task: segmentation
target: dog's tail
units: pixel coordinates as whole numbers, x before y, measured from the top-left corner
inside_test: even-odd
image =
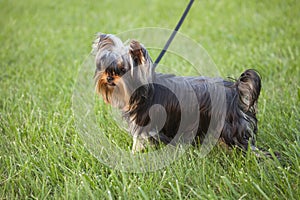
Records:
[[[243,72],[239,78],[236,83],[239,96],[239,104],[244,112],[255,117],[256,112],[256,107],[258,99],[260,94],[261,86],[261,78],[259,74],[254,70],[253,69],[249,69],[244,72]],[[280,160],[281,156],[279,152],[273,152],[274,155],[271,154],[270,152],[262,148],[255,147],[254,142],[254,138],[252,138],[252,141],[251,148],[257,157],[260,158],[264,157],[269,158],[274,158],[273,156]],[[254,130],[255,133],[258,130]]]
[[[243,72],[239,78],[236,83],[239,96],[239,104],[244,112],[248,112],[249,111],[253,113],[256,113],[256,106],[258,98],[260,94],[261,86],[261,78],[258,73],[254,70],[253,69],[249,69],[244,72]]]

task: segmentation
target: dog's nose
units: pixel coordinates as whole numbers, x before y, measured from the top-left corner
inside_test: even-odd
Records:
[[[114,78],[110,76],[107,77],[107,82],[110,83],[114,80]]]

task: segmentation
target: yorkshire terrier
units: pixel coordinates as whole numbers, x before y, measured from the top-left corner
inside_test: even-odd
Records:
[[[110,34],[99,34],[93,44],[93,52],[95,56],[96,69],[94,78],[95,82],[96,92],[102,95],[104,101],[121,110],[124,118],[128,122],[130,132],[133,138],[132,152],[137,152],[145,149],[148,144],[156,144],[159,142],[166,144],[175,144],[179,142],[196,143],[201,144],[209,133],[207,132],[217,132],[217,139],[229,147],[236,146],[245,151],[250,148],[255,151],[255,138],[257,131],[257,103],[261,88],[261,78],[255,70],[249,69],[243,72],[237,80],[226,80],[199,76],[197,77],[184,77],[159,73],[155,72],[155,66],[152,61],[146,48],[136,40],[132,40],[128,46],[124,45],[122,41],[114,35]]]

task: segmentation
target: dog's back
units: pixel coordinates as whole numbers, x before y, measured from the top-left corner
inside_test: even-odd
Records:
[[[182,124],[182,112],[188,112],[195,117],[195,108],[199,109],[199,117],[196,117],[199,121],[196,135],[201,143],[206,136],[209,128],[215,123],[215,129],[219,129],[222,118],[224,116],[225,121],[221,130],[221,138],[230,146],[236,145],[245,150],[248,148],[248,143],[254,146],[257,129],[256,107],[261,88],[261,78],[255,70],[249,69],[244,72],[241,75],[235,82],[222,80],[217,78],[197,77],[181,77],[169,75],[158,74],[157,79],[162,79],[161,84],[165,84],[165,87],[155,86],[154,99],[159,99],[156,103],[160,102],[165,107],[170,120],[167,120],[165,126],[162,131],[168,137],[174,137],[178,130],[179,124]],[[190,91],[191,87],[196,95],[198,105],[196,106]],[[189,117],[190,123],[195,125],[193,117]],[[175,96],[170,97],[170,91],[177,93]],[[188,122],[184,122],[187,126],[187,130],[191,129]],[[213,120],[218,122],[211,122]]]

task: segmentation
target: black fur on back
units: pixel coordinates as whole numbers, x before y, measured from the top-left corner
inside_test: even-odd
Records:
[[[246,150],[249,143],[254,146],[257,129],[256,106],[261,87],[261,83],[259,75],[253,70],[246,70],[239,78],[236,82],[224,80],[216,83],[210,83],[211,78],[201,77],[192,77],[160,76],[156,77],[163,79],[164,83],[176,84],[176,89],[184,91],[186,87],[184,83],[189,83],[197,95],[198,107],[200,115],[199,118],[200,120],[196,135],[201,143],[207,132],[211,117],[211,98],[208,88],[215,84],[224,87],[226,95],[226,110],[225,121],[221,133],[221,137],[225,143],[231,146],[236,145]],[[159,132],[159,139],[165,143],[169,143],[177,133],[181,119],[181,110],[179,101],[174,93],[167,87],[156,83],[140,86],[131,96],[129,109],[124,114],[129,120],[135,122],[134,132],[149,132],[159,122],[155,122],[155,119],[160,119],[159,112],[152,116],[152,122],[153,126],[146,126],[150,123],[149,110],[153,105],[158,104],[165,108],[167,115],[166,121],[163,127]],[[190,119],[192,124],[193,119]]]

